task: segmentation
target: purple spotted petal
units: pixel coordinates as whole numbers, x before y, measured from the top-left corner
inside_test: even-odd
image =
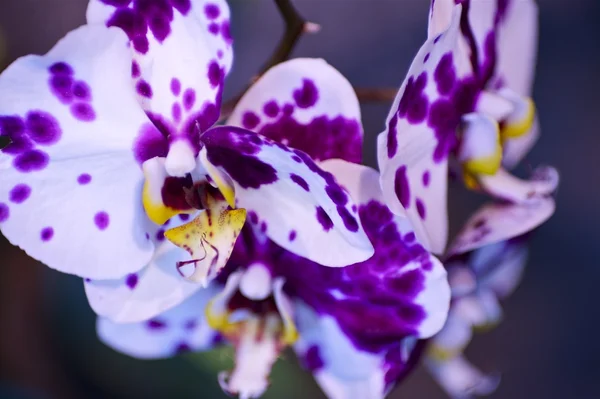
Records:
[[[137,323],[116,323],[104,318],[98,318],[97,325],[97,332],[102,341],[118,351],[134,357],[146,359],[164,358],[190,351],[208,350],[215,344],[218,334],[208,326],[204,318],[204,310],[207,304],[218,291],[217,289],[209,288],[200,291],[178,306],[151,319]]]
[[[140,103],[162,135],[170,139],[170,148],[166,166],[170,174],[182,175],[190,171],[194,164],[193,159],[199,150],[198,135],[213,125],[218,119],[225,76],[232,66],[232,39],[221,34],[215,35],[209,29],[210,25],[229,26],[229,8],[225,0],[138,0],[116,3],[110,0],[91,0],[87,13],[88,23],[100,23],[121,28],[128,36],[131,42],[134,60],[132,74]]]
[[[442,34],[428,40],[419,51],[411,66],[406,79],[399,91],[388,117],[385,130],[378,138],[378,159],[381,172],[381,182],[385,199],[394,213],[409,215],[417,235],[426,247],[436,253],[441,253],[446,245],[448,225],[446,205],[447,187],[447,162],[450,152],[456,148],[457,142],[456,132],[463,114],[473,111],[478,92],[476,83],[468,74],[470,68],[459,44],[460,20],[460,5],[453,9],[452,23]]]
[[[306,58],[288,61],[274,67],[262,76],[249,90],[240,101],[229,119],[228,124],[247,128],[280,143],[307,153],[316,161],[337,158],[360,163],[362,158],[362,129],[359,102],[349,82],[334,68],[321,59],[310,59]]]
[[[350,197],[338,184],[333,176],[319,168],[307,154],[272,141],[244,129],[231,127],[218,127],[210,130],[202,136],[205,167],[209,170],[216,167],[233,182],[236,206],[255,213],[260,221],[264,234],[284,248],[294,253],[328,266],[343,266],[367,259],[372,255],[372,247],[358,220],[358,215]]]
[[[1,232],[13,243],[52,268],[89,278],[118,278],[141,269],[152,256],[153,244],[145,239],[144,223],[146,219],[141,203],[142,172],[131,153],[136,135],[148,120],[131,91],[130,70],[130,56],[125,35],[117,30],[108,30],[101,26],[85,26],[70,33],[45,56],[27,56],[16,61],[0,75],[0,136],[10,138],[12,142],[0,154],[0,209],[6,209],[5,217],[0,217]]]
[[[165,229],[175,227],[185,222],[176,216],[164,226],[149,226],[147,231],[149,240],[155,243],[156,251],[154,256],[147,266],[138,272],[129,274],[118,280],[95,280],[85,279],[85,289],[88,300],[93,310],[100,316],[118,323],[127,323],[138,322],[152,318],[169,309],[178,305],[201,288],[198,284],[191,283],[182,277],[176,267],[178,262],[190,260],[188,252],[174,245],[164,238]]]

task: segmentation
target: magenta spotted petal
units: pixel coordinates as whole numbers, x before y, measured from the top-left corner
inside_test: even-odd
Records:
[[[327,266],[344,266],[367,259],[373,254],[373,248],[359,222],[357,210],[348,194],[339,185],[332,174],[322,170],[307,154],[240,128],[230,127],[218,127],[210,130],[201,137],[204,147],[201,152],[203,165],[213,177],[218,171],[224,184],[232,182],[226,191],[235,192],[235,206],[257,214],[263,223],[261,227],[268,237],[287,250]]]
[[[137,323],[116,323],[104,318],[98,318],[97,325],[97,332],[102,341],[120,352],[139,358],[148,359],[171,357],[182,353],[209,349],[217,342],[218,334],[209,327],[204,317],[204,309],[209,301],[218,292],[214,287],[200,291],[178,306],[153,318]]]
[[[130,87],[130,53],[127,47],[127,38],[122,32],[98,26],[85,26],[70,33],[45,56],[28,56],[15,61],[0,77],[0,92],[5,93],[0,100],[0,135],[9,137],[12,141],[0,154],[0,164],[3,170],[0,176],[0,209],[7,209],[0,221],[2,232],[12,243],[21,247],[30,255],[56,269],[84,277],[97,278],[118,278],[141,269],[152,256],[153,244],[145,238],[144,223],[146,219],[141,203],[141,185],[143,176],[131,150],[137,134],[148,120],[134,96],[124,88]]]
[[[233,54],[231,38],[220,34],[215,36],[209,29],[210,25],[229,26],[229,8],[224,0],[205,1],[201,0],[135,0],[131,1],[91,0],[87,13],[88,23],[99,23],[120,28],[127,34],[131,42],[133,59],[132,76],[140,103],[154,124],[165,137],[169,137],[170,144],[165,165],[170,174],[182,176],[193,169],[195,157],[199,151],[198,136],[212,126],[218,119],[225,76],[231,68]],[[140,141],[150,141],[145,135],[140,137]]]
[[[459,43],[461,6],[456,6],[453,10],[451,24],[440,35],[430,39],[421,47],[410,68],[407,77],[400,89],[387,119],[386,130],[378,137],[378,160],[381,173],[381,181],[385,201],[395,214],[406,215],[411,219],[417,236],[426,248],[439,254],[445,249],[448,232],[446,201],[447,193],[448,155],[458,146],[456,131],[464,114],[473,111],[477,94],[475,83],[469,76],[470,67]]]
[[[240,101],[229,119],[228,124],[247,128],[271,139],[307,153],[316,161],[337,158],[360,163],[362,158],[362,128],[359,102],[350,83],[334,68],[321,59],[305,59],[291,60],[280,64],[267,71],[248,91]]]

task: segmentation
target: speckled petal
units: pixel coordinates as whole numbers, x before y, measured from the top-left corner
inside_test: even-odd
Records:
[[[177,268],[178,262],[187,261],[191,258],[186,251],[177,247],[165,239],[164,233],[168,226],[153,227],[147,230],[151,240],[155,242],[156,248],[154,256],[147,266],[138,272],[130,274],[119,280],[85,280],[85,291],[89,302],[93,310],[100,316],[116,323],[134,323],[152,318],[178,305],[199,290],[202,286],[186,281]],[[167,225],[182,224],[181,220],[174,220]]]
[[[475,106],[476,91],[473,80],[466,76],[470,69],[467,58],[458,45],[461,5],[454,7],[452,22],[444,33],[429,39],[419,51],[410,68],[406,79],[399,91],[387,119],[386,130],[378,138],[378,156],[384,199],[395,214],[407,213],[413,224],[417,236],[424,246],[435,253],[441,253],[446,245],[448,231],[447,208],[447,168],[448,156],[458,143],[456,133],[464,113],[472,112]]]
[[[282,63],[270,69],[249,89],[237,105],[228,121],[228,124],[247,128],[280,143],[307,153],[316,161],[338,158],[360,163],[362,158],[362,128],[359,102],[351,85],[344,76],[322,59],[299,58]]]
[[[122,353],[135,357],[144,359],[165,358],[189,351],[208,350],[216,343],[217,333],[209,327],[205,320],[204,310],[208,302],[218,291],[218,287],[212,287],[198,292],[181,304],[149,320],[137,323],[116,323],[100,316],[97,321],[97,331],[100,338],[105,344]]]
[[[519,236],[534,229],[551,217],[555,209],[555,201],[551,198],[542,198],[530,204],[505,204],[495,203],[486,205],[479,209],[467,222],[451,246],[448,252],[450,255],[463,253],[487,245],[495,243]]]
[[[550,195],[557,189],[559,182],[559,176],[557,170],[551,167],[540,167],[533,172],[532,177],[528,180],[522,180],[512,175],[503,169],[499,169],[494,175],[479,175],[478,180],[482,189],[495,197],[515,203],[521,203],[525,204],[535,202],[539,199]]]
[[[2,232],[12,243],[21,247],[31,256],[58,270],[89,278],[118,278],[141,269],[152,257],[153,245],[145,236],[145,225],[148,221],[142,207],[141,196],[142,172],[132,151],[136,135],[146,128],[147,119],[130,88],[130,54],[126,47],[128,38],[117,29],[98,26],[85,26],[70,33],[45,56],[28,56],[15,61],[0,77],[0,134],[10,136],[13,142],[0,153],[0,225]]]
[[[233,53],[229,22],[229,9],[226,0],[138,0],[119,2],[108,0],[93,0],[88,4],[87,19],[90,24],[102,24],[121,28],[129,36],[134,60],[131,73],[140,103],[154,123],[169,140],[170,144],[166,165],[169,175],[182,176],[193,169],[195,156],[199,150],[198,135],[217,122],[225,76],[231,66]]]
[[[235,204],[237,208],[245,208],[249,215],[254,215],[264,233],[279,245],[289,251],[327,266],[343,266],[368,259],[374,251],[358,219],[357,210],[350,197],[337,183],[332,175],[319,168],[308,155],[298,150],[294,150],[244,129],[233,127],[218,127],[210,130],[201,137],[205,145],[200,154],[205,167],[214,179],[213,169],[217,169],[227,176],[235,191]]]

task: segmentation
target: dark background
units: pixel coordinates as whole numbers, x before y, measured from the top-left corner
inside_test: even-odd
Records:
[[[596,0],[540,0],[540,38],[539,59],[534,96],[541,116],[543,136],[526,161],[526,165],[551,164],[559,168],[562,180],[557,199],[558,209],[554,217],[538,231],[533,240],[531,259],[521,288],[505,303],[505,320],[496,330],[477,336],[467,352],[470,359],[485,371],[501,370],[504,381],[492,398],[600,398],[599,292],[600,274],[597,226],[600,222],[600,175],[597,158],[600,147],[600,44],[600,2]],[[87,305],[80,280],[51,270],[30,259],[0,237],[0,398],[90,397],[95,398],[222,398],[215,372],[230,366],[231,352],[223,351],[162,361],[140,361],[122,356],[98,343],[94,329],[94,315]],[[428,0],[296,0],[298,6],[307,18],[323,25],[320,34],[303,38],[293,55],[323,57],[340,70],[356,86],[399,87],[412,58],[425,38]],[[0,0],[0,67],[26,53],[45,53],[61,36],[83,22],[87,0]],[[235,65],[227,84],[226,97],[235,95],[265,61],[281,35],[283,25],[270,0],[231,0],[236,57]],[[273,371],[273,384],[266,398],[302,398],[323,397],[309,375],[295,367],[292,355],[286,354]],[[366,133],[365,154],[368,164],[375,165],[375,135],[382,130],[389,104],[367,104],[363,106],[363,120]],[[442,399],[446,397],[423,370],[416,371],[390,397]],[[451,203],[454,228],[480,200],[454,188]]]

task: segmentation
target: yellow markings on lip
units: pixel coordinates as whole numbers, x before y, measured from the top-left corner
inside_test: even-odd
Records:
[[[476,175],[481,174],[490,175],[494,175],[499,169],[501,165],[502,157],[502,148],[499,142],[493,155],[487,157],[483,157],[470,160],[463,163],[463,168],[471,174]]]
[[[464,349],[463,347],[448,349],[434,343],[427,348],[427,353],[429,357],[436,361],[441,362],[447,361],[452,359],[456,357],[462,353]]]
[[[163,225],[165,223],[171,218],[179,214],[193,212],[193,210],[186,211],[184,210],[178,210],[168,207],[160,200],[155,200],[152,195],[149,181],[147,179],[144,184],[143,193],[143,203],[144,209],[147,215],[152,222],[159,225]]]
[[[194,272],[187,279],[205,285],[218,274],[228,261],[237,239],[242,229],[246,219],[246,209],[229,209],[226,202],[212,198],[207,202],[212,207],[202,210],[196,218],[185,224],[165,231],[165,237],[174,244],[190,253],[192,260],[183,264],[194,263]]]
[[[207,305],[205,309],[205,313],[207,322],[210,327],[215,330],[227,335],[235,333],[239,329],[241,322],[230,322],[229,318],[230,312],[226,310],[222,312],[213,311],[214,303],[216,299],[212,299]]]
[[[519,117],[509,117],[505,123],[501,131],[501,136],[503,140],[518,138],[524,135],[530,131],[534,123],[536,109],[533,100],[527,97],[524,101],[525,112]]]

